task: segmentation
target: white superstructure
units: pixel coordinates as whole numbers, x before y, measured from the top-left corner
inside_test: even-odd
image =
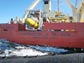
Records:
[[[66,2],[72,13],[72,16],[70,17],[71,16],[63,14],[63,12],[60,12],[59,7],[59,5],[58,5],[57,4],[58,3],[60,3],[59,1],[61,1],[59,0],[58,1],[57,3],[56,2],[56,7],[57,5],[58,7],[58,11],[52,11],[51,6],[51,0],[43,0],[43,7],[42,11],[38,11],[40,12],[39,18],[41,18],[41,20],[38,21],[42,21],[42,19],[44,19],[45,18],[49,23],[50,21],[50,20],[54,22],[84,22],[84,0],[81,0],[81,2],[78,8],[76,8],[77,6],[77,1],[79,0],[76,0],[76,3],[73,3],[76,5],[72,5],[70,1],[71,0],[63,0],[66,1]],[[36,14],[37,10],[33,10],[35,7],[41,0],[34,0],[34,1],[25,12],[23,18],[21,19],[16,19],[17,22],[23,21],[21,23],[23,22],[24,23],[26,18],[29,18],[27,17],[31,18],[32,14],[31,16],[32,9]],[[71,20],[70,19],[71,17]],[[18,20],[20,21],[17,21]],[[41,23],[42,22],[40,22],[40,23]]]

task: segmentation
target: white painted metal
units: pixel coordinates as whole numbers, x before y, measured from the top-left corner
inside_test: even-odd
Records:
[[[81,0],[81,1],[80,5],[77,9],[75,5],[74,7],[70,2],[70,0],[65,0],[71,11],[72,12],[73,22],[77,22],[82,21],[80,22],[84,21],[84,0]],[[42,12],[43,17],[50,18],[55,18],[55,12],[52,12],[51,9],[51,0],[43,0],[44,4],[43,5],[43,12],[42,10],[43,14]],[[40,1],[41,0],[34,0],[34,1],[27,10],[26,10],[24,15],[22,19],[24,19],[21,21],[24,21],[25,17],[26,19],[29,13],[29,11],[33,10],[35,7]],[[76,0],[76,4],[77,4],[77,0]],[[44,3],[47,2],[49,3]]]
[[[25,15],[24,13],[23,19],[27,18],[27,16],[30,10],[33,10],[37,4],[38,4],[40,0],[34,0],[34,1],[30,6],[25,12]]]
[[[78,15],[79,13],[79,18],[80,22],[84,22],[84,0],[81,0],[81,2],[77,10]]]
[[[51,1],[49,0],[43,0],[43,4],[44,2],[43,7],[43,17],[49,17],[49,13],[51,12]]]
[[[78,22],[77,15],[77,8],[76,10],[75,6],[73,6],[70,2],[70,0],[65,0],[67,4],[71,10],[73,19],[73,22]]]

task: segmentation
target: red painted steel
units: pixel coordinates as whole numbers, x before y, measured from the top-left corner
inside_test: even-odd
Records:
[[[76,48],[84,48],[84,30],[83,26],[84,28],[84,23],[50,23],[44,22],[43,26],[43,30],[39,31],[33,30],[25,30],[25,25],[23,24],[0,24],[0,38],[2,39],[6,39],[10,41],[22,44],[26,44],[37,45],[45,45],[50,46],[61,47]]]

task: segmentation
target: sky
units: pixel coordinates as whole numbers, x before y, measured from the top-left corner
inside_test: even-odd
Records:
[[[34,0],[0,0],[0,23],[8,23],[12,17],[14,19],[15,19],[17,15],[19,18],[22,18],[24,14],[26,9],[29,7]],[[65,14],[72,15],[70,10],[68,6],[65,1],[66,0],[60,0],[60,11],[64,12]],[[56,11],[57,9],[57,0],[51,0],[52,6],[52,11]],[[35,9],[39,10],[40,9],[41,10],[43,6],[41,5],[43,4],[42,0],[41,0],[38,5],[33,9]],[[77,0],[70,0],[73,5],[75,4],[73,3]],[[78,2],[79,4],[81,0],[78,0]]]

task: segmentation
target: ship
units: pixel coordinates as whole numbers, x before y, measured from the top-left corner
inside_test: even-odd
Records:
[[[34,45],[49,46],[55,47],[66,48],[73,48],[82,49],[83,51],[84,45],[84,28],[83,30],[84,24],[84,17],[83,19],[84,14],[83,3],[84,5],[84,0],[81,0],[80,4],[81,5],[77,8],[71,4],[69,0],[66,0],[66,1],[72,12],[72,15],[74,16],[70,17],[65,15],[61,12],[59,10],[59,4],[58,7],[58,11],[54,12],[50,12],[50,4],[51,4],[50,0],[43,0],[44,5],[43,5],[44,7],[43,12],[42,12],[38,10],[32,10],[38,3],[41,0],[35,0],[29,8],[25,11],[24,18],[20,19],[19,20],[17,16],[16,19],[16,20],[11,19],[10,22],[11,23],[0,24],[0,39],[5,39],[10,41],[16,43],[27,45]],[[58,1],[59,3],[59,0]]]

